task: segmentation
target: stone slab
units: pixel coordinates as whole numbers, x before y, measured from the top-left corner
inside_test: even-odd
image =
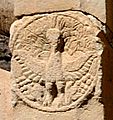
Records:
[[[88,13],[92,14],[93,15],[99,19],[103,22],[106,22],[106,1],[104,0],[81,0],[81,8],[80,9],[87,12]]]
[[[92,0],[53,0],[55,1],[47,0],[32,0],[34,1],[28,0],[15,0],[14,12],[15,16],[18,16],[27,15],[39,13],[52,12],[58,11],[71,10],[79,10],[87,12],[90,14],[91,14],[97,17],[102,21],[105,22],[106,20],[105,15],[106,17],[105,12],[105,0],[94,0],[96,1]]]
[[[62,112],[57,112],[51,113],[38,111],[35,109],[30,108],[27,106],[21,104],[17,106],[16,106],[14,114],[14,120],[38,120],[36,119],[41,120],[104,120],[104,115],[102,114],[104,114],[103,110],[103,106],[99,103],[93,99],[94,100],[90,100],[86,106],[80,109],[75,109],[70,111]]]
[[[0,120],[12,120],[12,114],[11,99],[11,87],[10,84],[11,86],[10,82],[11,84],[10,77],[10,72],[8,72],[4,70],[0,69]]]
[[[47,119],[50,120],[63,120],[87,120],[103,120],[104,115],[103,108],[103,104],[99,101],[101,97],[101,83],[103,72],[102,74],[101,58],[103,51],[103,39],[101,42],[101,37],[97,35],[101,32],[101,28],[99,22],[92,16],[86,15],[81,12],[77,11],[66,11],[64,12],[60,12],[48,14],[44,14],[29,16],[25,16],[21,19],[14,22],[12,26],[11,25],[10,48],[12,53],[11,70],[13,84],[12,85],[13,97],[12,102],[14,106],[14,116],[16,120],[34,120],[38,119],[43,120]]]

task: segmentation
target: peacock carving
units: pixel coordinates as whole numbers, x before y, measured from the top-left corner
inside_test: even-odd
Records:
[[[10,47],[13,55],[12,62],[12,71],[14,74],[12,77],[14,82],[13,83],[13,91],[16,96],[31,107],[35,108],[39,110],[52,112],[57,111],[65,111],[74,108],[78,106],[86,99],[89,94],[94,93],[97,82],[101,80],[101,65],[102,44],[100,38],[97,37],[97,34],[100,30],[87,16],[80,12],[71,11],[69,12],[54,13],[45,15],[37,15],[25,17],[20,21],[18,23],[24,22],[23,26],[18,24],[18,28],[16,28],[15,36],[11,36]],[[16,72],[18,67],[18,72]],[[13,30],[15,26],[14,24]]]

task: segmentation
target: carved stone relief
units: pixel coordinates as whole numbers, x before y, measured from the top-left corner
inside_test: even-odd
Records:
[[[52,112],[57,111],[66,111],[76,107],[80,105],[87,97],[89,95],[93,92],[97,84],[101,79],[101,56],[103,49],[102,44],[100,38],[96,35],[101,31],[87,16],[80,12],[74,11],[69,11],[67,12],[62,12],[49,14],[39,15],[30,16],[24,17],[16,22],[12,25],[11,32],[10,48],[13,54],[12,61],[12,66],[13,94],[15,97],[13,98],[14,102],[16,98],[20,99],[24,102],[30,107],[35,108],[39,110]]]

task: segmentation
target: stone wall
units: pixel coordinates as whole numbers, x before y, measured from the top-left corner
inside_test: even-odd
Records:
[[[9,32],[11,24],[12,24],[15,19],[13,11],[14,11],[14,5],[13,0],[1,0],[0,3],[0,68],[4,69],[9,71],[10,69],[11,54],[8,46],[9,40],[9,36],[10,36]]]

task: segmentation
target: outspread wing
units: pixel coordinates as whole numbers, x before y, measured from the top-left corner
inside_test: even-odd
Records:
[[[24,59],[20,57],[22,56],[17,55],[15,56],[14,57],[14,58],[19,64],[21,68],[22,74],[20,77],[16,78],[16,84],[15,82],[16,86],[17,94],[21,94],[26,98],[31,101],[36,101],[40,103],[43,101],[44,91],[44,84],[43,86],[44,82],[43,84],[44,81],[41,81],[41,75],[39,73],[41,72],[37,73],[35,72],[31,69],[30,69],[28,65],[26,65],[25,60],[22,60]],[[39,63],[40,65],[41,68],[41,65],[44,65],[44,63]]]
[[[97,77],[97,72],[99,68],[98,63],[98,57],[94,54],[87,54],[87,53],[83,56],[79,56],[78,59],[74,60],[75,61],[65,63],[65,65],[63,69],[64,73],[64,77],[66,82],[66,86],[65,90],[66,96],[66,103],[69,104],[73,101],[75,101],[79,99],[79,98],[84,96],[90,94],[93,89],[98,78]]]

